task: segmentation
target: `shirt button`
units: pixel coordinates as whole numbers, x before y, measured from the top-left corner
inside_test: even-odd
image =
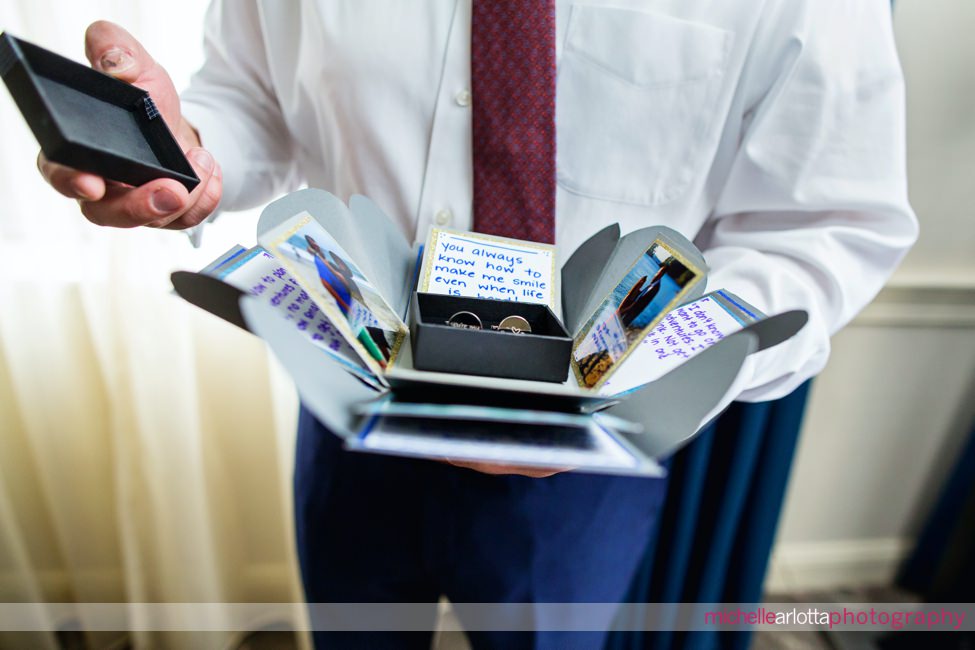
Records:
[[[453,218],[452,212],[448,209],[443,209],[436,212],[434,219],[437,225],[444,226],[450,224]]]
[[[472,96],[471,92],[467,89],[463,89],[455,95],[455,100],[456,104],[462,107],[467,107],[471,105],[472,100]]]

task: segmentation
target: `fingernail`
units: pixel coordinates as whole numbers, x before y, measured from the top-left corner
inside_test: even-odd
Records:
[[[132,67],[135,62],[131,54],[127,51],[120,48],[112,48],[103,54],[99,61],[99,68],[104,72],[115,75],[124,72]]]
[[[169,214],[179,209],[182,205],[181,199],[170,191],[165,189],[159,189],[152,194],[151,199],[151,206],[157,213],[164,214]]]
[[[214,160],[210,154],[204,149],[197,149],[191,153],[191,159],[206,172],[211,172],[214,167]]]
[[[90,201],[96,198],[86,191],[83,187],[79,187],[75,185],[73,188],[76,196],[79,200],[86,201]]]

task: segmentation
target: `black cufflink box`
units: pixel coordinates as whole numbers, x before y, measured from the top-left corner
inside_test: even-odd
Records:
[[[199,179],[146,91],[3,32],[0,36],[0,74],[48,160],[134,186],[159,178],[175,179],[190,191],[199,183]]]
[[[420,370],[562,383],[567,379],[573,340],[553,312],[545,305],[414,292],[412,297],[410,325],[413,366]],[[531,326],[531,332],[516,333],[490,328],[512,314],[525,318]],[[463,311],[475,313],[482,322],[482,329],[457,328],[447,324],[452,316]]]

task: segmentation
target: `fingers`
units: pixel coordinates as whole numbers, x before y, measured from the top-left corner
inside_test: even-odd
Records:
[[[169,179],[159,179],[135,188],[120,186],[109,186],[101,199],[96,201],[80,201],[81,211],[88,220],[97,225],[124,228],[130,228],[162,220],[172,221],[189,205],[189,195],[184,187],[176,181]]]
[[[201,181],[191,194],[178,182],[167,179],[156,180],[135,188],[109,183],[94,174],[81,172],[47,160],[42,154],[38,156],[38,168],[46,180],[61,194],[79,200],[82,212],[89,220],[98,225],[120,227],[146,226],[172,228],[185,228],[200,223],[216,209],[222,190],[222,176],[211,155],[198,147],[185,150]],[[184,148],[199,143],[197,136],[181,117],[178,96],[166,71],[154,61],[138,40],[118,25],[105,21],[99,21],[90,25],[85,35],[85,52],[93,68],[140,87],[149,92],[170,128]]]
[[[222,194],[222,172],[209,153],[202,149],[198,149],[189,151],[188,156],[201,179],[201,183],[194,191],[190,198],[197,197],[190,207],[177,218],[162,224],[149,224],[158,227],[179,230],[195,226],[202,222],[216,210]],[[203,170],[209,165],[208,171]],[[206,172],[210,175],[205,178]]]
[[[568,470],[524,466],[504,465],[481,462],[462,461],[447,459],[443,459],[449,464],[459,467],[472,470],[491,475],[520,475],[532,478],[546,478]]]
[[[68,198],[84,200],[99,200],[104,196],[106,188],[104,180],[96,175],[82,172],[47,160],[43,153],[39,153],[37,160],[38,169],[46,181],[60,193]]]
[[[172,179],[159,179],[135,188],[119,186],[109,186],[101,199],[96,201],[81,201],[82,214],[96,225],[126,228],[141,226],[178,229],[189,227],[200,223],[216,209],[222,190],[222,180],[219,169],[211,155],[203,149],[193,149],[186,153],[200,180],[200,184],[189,194],[183,185]]]
[[[122,27],[106,21],[98,21],[89,26],[85,35],[85,52],[93,68],[148,91],[170,128],[184,147],[192,143],[192,138],[188,138],[180,113],[179,98],[171,79],[165,69],[156,63],[138,40]]]
[[[98,21],[91,24],[85,32],[85,53],[93,68],[131,83],[135,82],[155,65],[154,60],[137,40],[131,34],[121,27],[108,21]]]

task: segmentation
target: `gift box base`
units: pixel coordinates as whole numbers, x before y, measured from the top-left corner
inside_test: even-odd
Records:
[[[410,324],[413,366],[420,370],[562,383],[567,379],[573,341],[548,306],[534,304],[418,293],[413,293]],[[510,315],[522,316],[531,324],[531,333],[517,333],[490,329],[490,324],[496,324]],[[447,324],[453,315],[464,311],[476,314],[484,324],[482,329],[457,328]]]

